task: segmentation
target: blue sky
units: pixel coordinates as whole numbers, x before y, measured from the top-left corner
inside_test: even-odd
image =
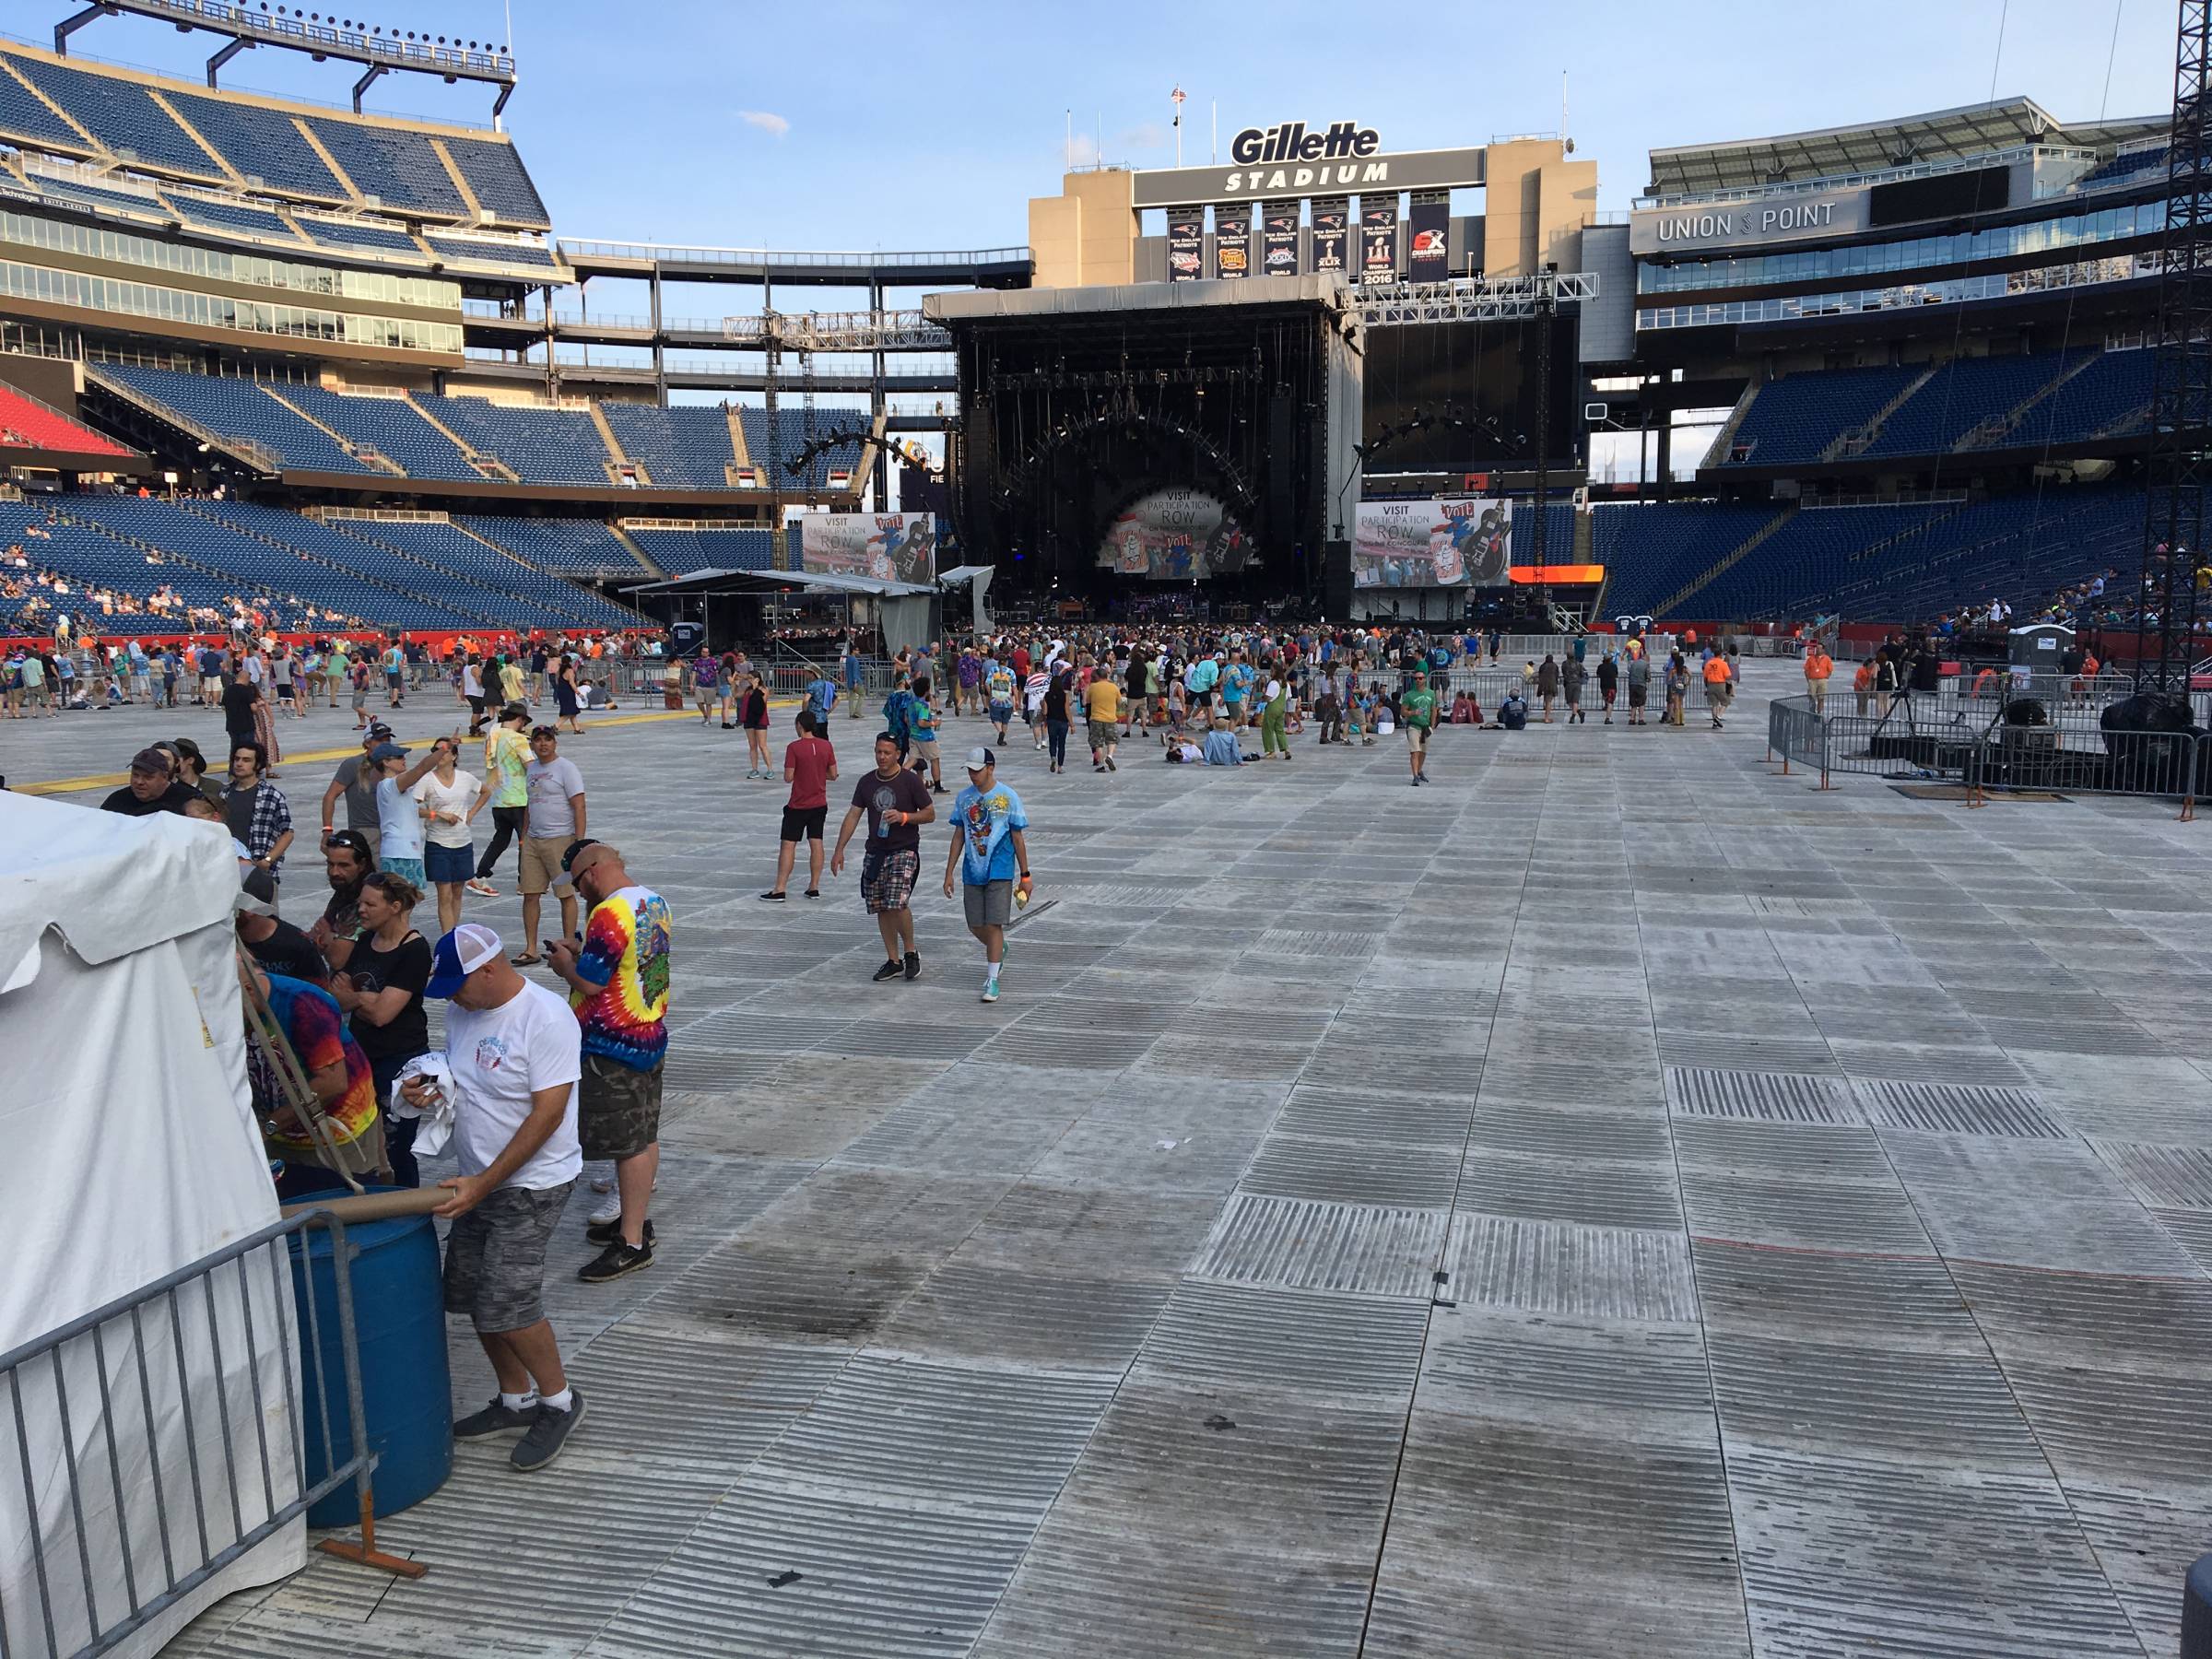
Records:
[[[1498,5],[1487,0],[1415,10],[1280,1],[1266,5],[736,4],[690,0],[609,8],[602,0],[513,0],[513,43],[524,70],[508,123],[563,235],[797,248],[944,248],[1018,244],[1026,239],[1026,198],[1057,191],[1070,109],[1085,161],[1102,124],[1105,159],[1147,168],[1172,164],[1170,88],[1185,88],[1184,160],[1206,159],[1209,104],[1218,100],[1223,139],[1241,125],[1353,117],[1380,130],[1386,149],[1453,147],[1559,127],[1562,67],[1578,155],[1599,161],[1602,207],[1623,208],[1643,185],[1649,147],[1809,128],[1977,102],[2025,93],[2065,120],[2157,112],[2171,106],[2173,8],[2169,0],[1708,1],[1682,8],[1592,0],[1574,6]],[[215,42],[147,19],[99,20],[74,38],[78,53],[195,76]],[[342,102],[350,69],[262,50],[233,60],[227,84]],[[505,29],[496,0],[445,0],[438,6],[356,0],[372,21],[491,40]],[[370,101],[382,111],[482,120],[490,103],[485,89],[388,76]],[[70,5],[13,10],[6,28],[32,41]]]

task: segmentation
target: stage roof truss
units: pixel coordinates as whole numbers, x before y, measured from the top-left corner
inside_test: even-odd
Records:
[[[1511,320],[1532,317],[1547,305],[1596,299],[1600,281],[1594,273],[1545,273],[1528,276],[1461,278],[1431,283],[1394,283],[1361,288],[1352,295],[1352,303],[1368,327]]]

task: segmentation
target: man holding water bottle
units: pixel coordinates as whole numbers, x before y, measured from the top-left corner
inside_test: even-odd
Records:
[[[886,731],[875,739],[875,768],[859,779],[830,862],[831,877],[841,876],[846,848],[865,812],[868,821],[868,838],[861,873],[862,894],[868,912],[876,917],[888,959],[872,976],[878,982],[897,978],[918,979],[921,970],[910,900],[920,869],[920,827],[935,820],[935,811],[929,786],[901,764],[897,737]]]

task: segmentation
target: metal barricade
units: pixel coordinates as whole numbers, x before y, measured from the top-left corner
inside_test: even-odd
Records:
[[[1783,763],[1783,775],[1789,775],[1792,763],[1818,772],[1822,790],[1830,787],[1829,758],[1829,723],[1824,711],[1816,708],[1809,694],[1772,699],[1770,702],[1768,745],[1771,755],[1779,755]]]
[[[376,1550],[371,1479],[380,1457],[368,1441],[345,1224],[324,1210],[292,1214],[0,1356],[0,1397],[13,1424],[0,1425],[0,1448],[13,1447],[16,1471],[0,1450],[0,1537],[28,1540],[35,1605],[0,1597],[0,1654],[100,1653],[144,1627],[267,1540],[326,1495],[351,1482],[359,1489],[361,1541],[323,1540],[324,1551],[414,1578],[426,1568]],[[317,1226],[329,1231],[350,1453],[338,1456],[323,1356],[324,1315],[304,1297],[306,1329],[296,1342],[290,1254]],[[318,1433],[324,1476],[311,1486],[306,1479],[309,1433]],[[34,1467],[32,1447],[59,1447],[55,1457]],[[305,1352],[312,1377],[303,1391],[298,1355]],[[309,1422],[302,1403],[312,1394],[319,1420]]]

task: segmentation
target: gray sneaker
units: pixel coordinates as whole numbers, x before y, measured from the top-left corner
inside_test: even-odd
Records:
[[[535,1418],[510,1459],[517,1471],[535,1472],[551,1464],[559,1454],[584,1415],[585,1402],[582,1390],[571,1385],[571,1406],[564,1412],[541,1403],[535,1409]]]
[[[453,1437],[459,1441],[473,1441],[508,1432],[523,1432],[534,1424],[537,1408],[535,1405],[521,1408],[510,1408],[496,1394],[485,1408],[456,1421],[453,1427]]]

